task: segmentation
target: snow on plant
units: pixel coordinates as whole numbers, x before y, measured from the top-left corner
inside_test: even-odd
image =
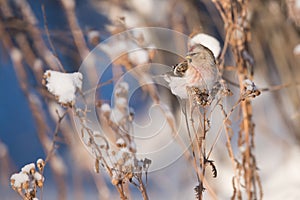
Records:
[[[208,150],[206,142],[211,125],[210,119],[216,107],[220,106],[225,117],[224,124],[229,122],[229,116],[240,103],[260,94],[255,84],[249,79],[244,79],[240,98],[228,114],[225,110],[222,101],[225,96],[231,93],[225,85],[219,71],[219,62],[218,58],[221,51],[219,42],[211,36],[201,33],[192,37],[187,41],[188,51],[184,61],[174,66],[172,71],[168,72],[164,77],[169,84],[172,93],[180,98],[183,103],[182,112],[185,118],[185,123],[187,127],[187,137],[191,146],[186,153],[187,159],[193,166],[198,182],[195,188],[197,198],[202,199],[204,189],[208,190],[212,197],[216,198],[214,192],[207,182],[206,177],[206,169],[210,168],[215,179],[217,175],[217,166],[211,158],[213,148],[219,137],[221,130],[217,133],[216,141]],[[83,78],[81,73],[65,73],[49,70],[44,73],[45,84],[49,92],[55,96],[57,101],[68,108],[73,110],[72,115],[79,124],[79,130],[82,141],[95,158],[94,168],[96,172],[100,171],[101,165],[105,170],[119,193],[121,199],[127,199],[126,188],[130,183],[137,187],[144,199],[149,199],[143,178],[145,174],[146,180],[151,160],[137,157],[138,150],[133,137],[134,133],[133,125],[134,113],[128,106],[129,84],[123,81],[115,83],[113,94],[113,104],[100,104],[99,115],[101,127],[101,132],[95,129],[87,119],[89,113],[88,105],[75,105],[77,91],[84,94],[81,90]],[[132,31],[114,41],[105,44],[103,49],[109,56],[124,55],[118,59],[113,61],[114,65],[124,66],[127,71],[131,70],[132,74],[150,95],[154,102],[160,105],[171,128],[175,133],[173,115],[168,112],[168,106],[161,103],[157,94],[157,88],[153,83],[152,78],[147,71],[143,71],[137,66],[150,63],[153,51],[146,49],[151,45],[140,33]],[[21,173],[30,174],[33,166],[25,166]],[[38,173],[31,176],[37,180],[43,179]],[[27,182],[28,178],[22,175],[19,179],[23,182]],[[14,187],[21,187],[20,180]],[[120,28],[127,28],[121,23]],[[127,52],[128,48],[135,51]],[[228,145],[229,152],[232,146]],[[13,181],[19,176],[15,175]],[[231,128],[225,127],[226,131]]]
[[[121,82],[115,87],[114,94],[114,105],[113,109],[109,104],[103,104],[101,107],[101,114],[100,118],[105,122],[105,129],[106,133],[101,133],[90,128],[86,120],[86,116],[88,112],[87,108],[82,109],[75,106],[75,94],[77,90],[81,91],[82,83],[82,77],[81,73],[64,73],[48,70],[44,75],[48,91],[57,97],[57,101],[63,105],[68,106],[69,109],[73,109],[74,117],[80,121],[82,140],[95,157],[95,171],[99,173],[100,165],[104,167],[111,179],[112,184],[116,187],[122,199],[127,199],[124,189],[124,184],[131,183],[137,187],[141,192],[144,199],[148,199],[146,189],[142,177],[143,173],[148,171],[151,162],[148,158],[142,159],[138,159],[136,156],[137,149],[134,141],[131,135],[133,130],[131,129],[133,121],[133,112],[128,109],[128,91],[129,87],[126,82]],[[39,176],[33,176],[37,178]]]
[[[82,84],[82,74],[78,72],[72,73],[65,73],[49,70],[47,70],[44,74],[44,78],[46,81],[46,86],[49,92],[54,95],[57,99],[59,103],[66,105],[68,104],[73,105],[75,102],[75,94],[77,90],[81,90]]]
[[[210,35],[202,33],[198,33],[198,34],[193,35],[188,42],[189,47],[191,48],[196,45],[199,44],[200,44],[206,47],[211,50],[215,58],[217,58],[219,55],[221,51],[221,49],[219,41],[214,37]]]
[[[16,191],[23,199],[24,200],[30,200],[37,199],[37,191],[38,189],[42,190],[44,183],[43,171],[44,169],[45,163],[42,159],[38,159],[36,164],[33,163],[28,164],[23,167],[20,172],[11,175],[10,181],[12,189]],[[38,170],[36,170],[36,165],[37,165]]]
[[[95,157],[95,171],[99,173],[100,165],[104,167],[111,179],[112,184],[117,188],[121,199],[127,199],[124,187],[129,182],[138,188],[143,196],[144,199],[148,199],[148,195],[142,178],[143,174],[147,172],[152,161],[146,158],[142,159],[138,159],[136,155],[137,150],[136,145],[132,137],[133,131],[132,126],[134,114],[128,107],[128,91],[129,87],[126,82],[121,82],[116,85],[114,92],[114,107],[112,107],[108,104],[102,104],[100,108],[100,118],[101,124],[105,133],[100,133],[88,127],[85,122],[85,117],[88,111],[76,108],[76,117],[80,118],[81,126],[81,136],[84,143],[91,151]]]

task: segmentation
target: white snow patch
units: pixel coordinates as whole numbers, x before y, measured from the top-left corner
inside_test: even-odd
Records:
[[[44,181],[44,177],[38,172],[35,172],[33,176],[34,176],[35,180],[40,181]]]
[[[128,52],[128,57],[129,61],[135,65],[141,65],[149,62],[149,55],[148,51],[144,49],[140,49],[140,50],[133,51],[129,53]]]
[[[109,104],[105,103],[106,104],[102,104],[100,109],[102,113],[103,112],[106,113],[106,112],[110,112],[111,110],[111,108]]]
[[[122,97],[118,97],[115,101],[115,102],[117,106],[126,107],[127,103],[127,99]]]
[[[246,89],[246,91],[251,91],[249,92],[257,90],[257,88],[254,82],[249,79],[245,79],[243,82],[243,84]]]
[[[99,31],[94,30],[90,30],[92,31],[89,31],[87,37],[88,35],[88,40],[91,41],[95,38],[100,38],[100,34]]]
[[[129,90],[129,86],[127,82],[121,82],[118,84],[118,88],[119,87],[127,91]]]
[[[120,146],[124,146],[126,144],[123,138],[118,138],[116,142],[117,145]]]
[[[44,162],[43,159],[39,158],[37,161],[37,164],[42,164]]]
[[[35,164],[33,163],[32,163],[25,165],[21,170],[21,172],[26,173],[30,173],[30,170],[33,169],[35,170]]]
[[[200,44],[206,47],[211,50],[215,57],[216,59],[219,56],[221,49],[219,41],[215,38],[207,34],[201,33],[199,33],[191,38],[188,43],[189,45],[189,47],[191,47],[197,44]]]
[[[117,108],[114,108],[111,113],[110,120],[116,124],[119,124],[120,123],[123,118],[124,120],[124,113]]]
[[[82,74],[78,72],[72,73],[65,73],[49,70],[47,70],[44,75],[46,76],[47,83],[46,86],[49,92],[58,97],[58,101],[63,104],[72,103],[75,101],[75,94],[77,89],[81,90],[82,84]]]
[[[14,180],[13,186],[19,188],[17,187],[21,187],[22,183],[24,183],[30,180],[29,179],[29,178],[27,174],[23,173],[16,173],[11,176],[11,180]]]
[[[294,55],[300,55],[300,44],[299,44],[295,46],[293,51]],[[300,0],[299,0],[299,5],[300,3]],[[299,10],[300,9],[300,5],[299,6]]]

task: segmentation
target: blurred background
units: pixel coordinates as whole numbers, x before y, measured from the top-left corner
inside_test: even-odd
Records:
[[[150,26],[168,28],[188,35],[200,32],[213,35],[224,45],[227,24],[223,22],[222,17],[213,2],[208,0],[126,0],[88,0],[84,1],[62,0],[0,0],[0,89],[1,93],[0,104],[0,175],[1,185],[0,189],[1,199],[18,199],[19,195],[11,189],[9,179],[11,174],[17,172],[24,165],[46,157],[52,141],[57,119],[55,111],[65,109],[58,105],[42,84],[43,73],[48,69],[70,72],[76,72],[86,55],[100,42],[114,34],[130,28]],[[299,87],[300,41],[300,1],[296,0],[277,1],[273,0],[244,2],[247,6],[247,18],[251,35],[248,49],[254,60],[254,81],[263,93],[253,100],[253,121],[255,125],[255,153],[265,199],[300,199],[300,176],[298,172],[300,167],[300,91]],[[93,172],[93,162],[72,127],[72,122],[68,116],[62,123],[59,133],[59,147],[44,172],[45,184],[43,191],[43,199],[114,199],[119,197],[103,170],[98,175]],[[184,158],[180,158],[171,165],[158,171],[149,173],[148,188],[149,199],[194,199],[195,176],[187,171],[191,168]],[[233,171],[227,153],[224,136],[222,136],[213,155],[220,176],[210,182],[220,199],[229,199],[232,194],[231,180]],[[238,83],[236,71],[229,68],[235,64],[230,47],[225,55],[225,69],[223,75],[227,80]],[[112,85],[107,85],[101,92],[101,101],[108,101],[112,91]],[[232,120],[232,128],[234,132],[239,132],[239,121],[234,119],[241,112],[237,109]],[[172,65],[179,61],[170,57],[163,61]],[[133,190],[131,199],[141,199],[141,195]],[[238,91],[233,84],[228,84],[232,91]],[[169,94],[168,102],[174,101],[173,95]],[[229,106],[233,101],[233,97],[228,97]],[[230,4],[236,1],[216,1]],[[179,112],[174,108],[174,114]]]

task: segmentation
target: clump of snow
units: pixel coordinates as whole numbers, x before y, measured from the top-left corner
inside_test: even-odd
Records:
[[[135,65],[141,65],[149,62],[149,52],[147,50],[143,49],[138,49],[140,50],[133,51],[128,53],[128,58],[131,63]]]
[[[10,179],[11,179],[11,182],[12,186],[13,186],[17,188],[21,187],[23,183],[30,181],[29,180],[29,176],[27,174],[23,173],[16,173],[12,175]]]
[[[126,52],[126,51],[132,44],[128,41],[124,39],[119,39],[118,41],[114,41],[110,43],[106,44],[107,43],[102,44],[102,50],[112,58],[114,58],[118,56],[119,55],[121,55]]]
[[[116,142],[116,145],[119,147],[126,147],[126,143],[123,138],[118,138]]]
[[[109,104],[105,103],[106,104],[102,104],[100,109],[102,113],[103,112],[106,113],[107,112],[111,112],[111,108]]]
[[[200,34],[197,34],[191,38],[190,39],[188,43],[188,44],[190,48],[197,44],[200,44],[206,47],[211,50],[214,55],[215,59],[216,58],[219,56],[221,49],[219,41],[215,38],[207,34],[202,33],[198,33]]]
[[[47,70],[44,74],[45,77],[47,82],[46,86],[49,92],[56,96],[58,99],[59,103],[66,104],[71,103],[71,104],[75,102],[75,94],[77,89],[81,91],[82,83],[82,74],[78,72],[72,73],[65,73],[49,70]]]
[[[29,199],[30,195],[30,199],[34,199],[35,196],[37,191],[37,187],[42,188],[44,183],[44,179],[43,175],[39,172],[35,170],[35,163],[31,163],[24,166],[19,173],[16,173],[10,176],[10,182],[12,189],[16,191],[16,192],[23,197],[29,197],[25,199]],[[43,165],[44,167],[44,162],[42,159],[38,159],[37,162],[38,167],[40,170],[40,166]]]
[[[99,31],[93,30],[92,30],[88,32],[88,39],[91,40],[95,38],[95,37],[98,38],[99,38],[100,34]]]
[[[26,173],[30,173],[31,170],[35,170],[35,164],[33,163],[32,163],[25,165],[21,170],[21,172]]]
[[[128,94],[129,86],[127,82],[119,82],[116,86],[116,87],[114,91],[114,108],[112,108],[110,118],[111,121],[117,124],[123,123],[121,122],[124,120],[125,120],[128,114]]]
[[[118,85],[118,87],[124,90],[124,91],[128,91],[129,90],[129,86],[127,82],[120,82]]]
[[[249,79],[245,79],[243,82],[243,86],[244,86],[246,91],[250,91],[250,92],[258,90],[254,82]]]
[[[120,97],[115,100],[116,106],[125,107],[127,106],[127,99],[122,97]]]
[[[35,180],[39,181],[43,181],[44,179],[44,178],[39,172],[35,172],[33,176],[34,176]]]
[[[133,65],[140,65],[148,63],[151,58],[153,54],[153,49],[155,49],[155,46],[149,42],[149,39],[145,39],[145,35],[148,34],[141,30],[132,30],[127,34],[129,35],[118,35],[118,37],[106,43],[101,44],[101,50],[105,52],[112,60],[116,60],[120,55],[127,55],[127,58],[129,62]]]
[[[36,162],[36,164],[39,170],[42,171],[43,171],[43,169],[45,165],[45,161],[43,159],[39,158]]]
[[[293,53],[294,53],[294,55],[300,55],[300,44],[297,45],[294,47]],[[299,5],[299,9],[300,9],[300,5]],[[299,1],[300,2],[300,0]],[[300,3],[299,4],[300,4]]]
[[[122,123],[120,122],[124,119],[125,115],[124,112],[117,107],[115,107],[112,111],[111,113],[110,120],[116,124]]]
[[[126,97],[127,99],[127,95],[129,88],[129,86],[127,82],[121,82],[117,84],[115,90],[114,89],[114,94],[117,100],[117,97]]]

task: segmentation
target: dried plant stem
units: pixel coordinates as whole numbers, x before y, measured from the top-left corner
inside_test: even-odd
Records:
[[[233,112],[235,106],[234,105],[229,114],[228,115],[224,109],[222,104],[219,104],[221,108],[221,110],[225,118],[223,122],[224,128],[225,128],[226,138],[226,144],[229,156],[231,160],[233,171],[234,169],[234,176],[232,179],[232,183],[234,191],[234,197],[237,193],[239,197],[240,195],[241,197],[240,182],[240,177],[238,172],[237,165],[239,165],[236,160],[234,155],[233,150],[231,143],[231,139],[233,134],[233,132],[229,125],[228,124],[229,117]],[[240,101],[237,102],[236,106],[240,104],[239,103]],[[230,131],[230,135],[229,133]]]
[[[30,8],[29,4],[25,1],[20,1],[14,0],[16,6],[20,9],[26,24],[27,24],[26,30],[31,38],[32,40],[37,53],[43,58],[49,67],[53,69],[58,71],[60,63],[58,63],[58,60],[51,52],[47,47],[43,40],[41,32],[36,25],[37,24],[37,20],[33,12]]]
[[[247,19],[248,1],[239,2],[235,1],[228,2],[222,1],[213,1],[224,22],[224,26],[228,43],[230,44],[237,67],[236,68],[238,75],[239,83],[241,94],[243,94],[244,86],[244,79],[252,79],[253,73],[253,58],[248,57],[250,56],[247,49],[249,40],[250,33],[249,29],[250,29]],[[242,152],[243,162],[241,166],[244,173],[244,179],[247,198],[250,199],[257,199],[257,183],[260,185],[257,172],[255,157],[253,153],[254,145],[254,126],[252,120],[252,109],[251,100],[248,98],[243,98],[240,104],[242,112],[242,116],[241,129],[239,133],[239,147],[243,147],[246,149]],[[231,159],[233,159],[232,150],[229,144],[228,148]],[[230,143],[227,133],[227,143]],[[225,49],[221,54],[225,55]],[[236,193],[235,183],[234,185],[234,190]],[[238,198],[242,197],[239,194]],[[263,189],[259,188],[261,192]],[[235,197],[235,192],[233,197]]]
[[[47,37],[49,43],[54,56],[56,58],[57,62],[57,63],[59,67],[62,72],[66,72],[65,71],[63,67],[58,58],[58,56],[54,46],[51,39],[49,31],[47,18],[45,10],[45,7],[43,3],[41,9],[43,14],[44,26]]]
[[[65,111],[61,117],[56,109],[56,113],[58,117],[58,120],[56,124],[55,130],[53,136],[52,142],[52,146],[48,153],[47,152],[47,156],[45,160],[45,165],[49,161],[51,157],[54,153],[56,146],[55,148],[55,143],[58,136],[59,131],[59,127],[60,127],[62,121],[65,117],[68,112],[68,110]]]
[[[49,139],[46,135],[47,130],[48,128],[44,123],[44,118],[41,113],[43,113],[38,105],[34,103],[34,98],[30,92],[28,87],[28,79],[24,70],[24,67],[22,63],[22,55],[20,51],[15,47],[11,41],[11,39],[8,35],[3,28],[1,21],[0,23],[0,32],[2,36],[3,40],[3,43],[5,47],[11,54],[11,58],[13,62],[13,65],[15,68],[16,73],[22,89],[26,97],[28,98],[29,106],[32,111],[35,122],[36,121],[38,133],[39,138],[43,146],[45,151],[47,152],[50,143]],[[59,186],[59,193],[60,193],[59,197],[60,199],[64,199],[66,195],[65,184],[63,179],[55,169],[55,168],[51,167],[54,173],[54,175]]]
[[[213,199],[217,199],[217,196],[213,190],[209,185],[205,177],[206,168],[208,160],[206,154],[206,144],[205,140],[209,127],[207,127],[208,121],[206,112],[207,112],[206,108],[199,105],[195,105],[191,94],[189,100],[189,106],[185,106],[185,112],[184,112],[187,127],[188,135],[189,139],[191,143],[191,149],[193,157],[193,161],[192,163],[194,166],[198,181],[198,185],[195,189],[196,193],[196,197],[200,200],[204,199],[203,198],[203,193],[206,188]],[[194,115],[198,115],[198,121],[199,123],[197,129],[194,119],[193,121]],[[194,139],[191,137],[193,132]],[[192,122],[190,124],[188,119]],[[203,113],[200,113],[202,109]],[[191,132],[190,125],[192,130]]]
[[[144,184],[142,178],[142,174],[139,174],[137,178],[139,183],[139,189],[142,195],[143,199],[143,200],[147,200],[149,199],[148,196],[145,185]]]

